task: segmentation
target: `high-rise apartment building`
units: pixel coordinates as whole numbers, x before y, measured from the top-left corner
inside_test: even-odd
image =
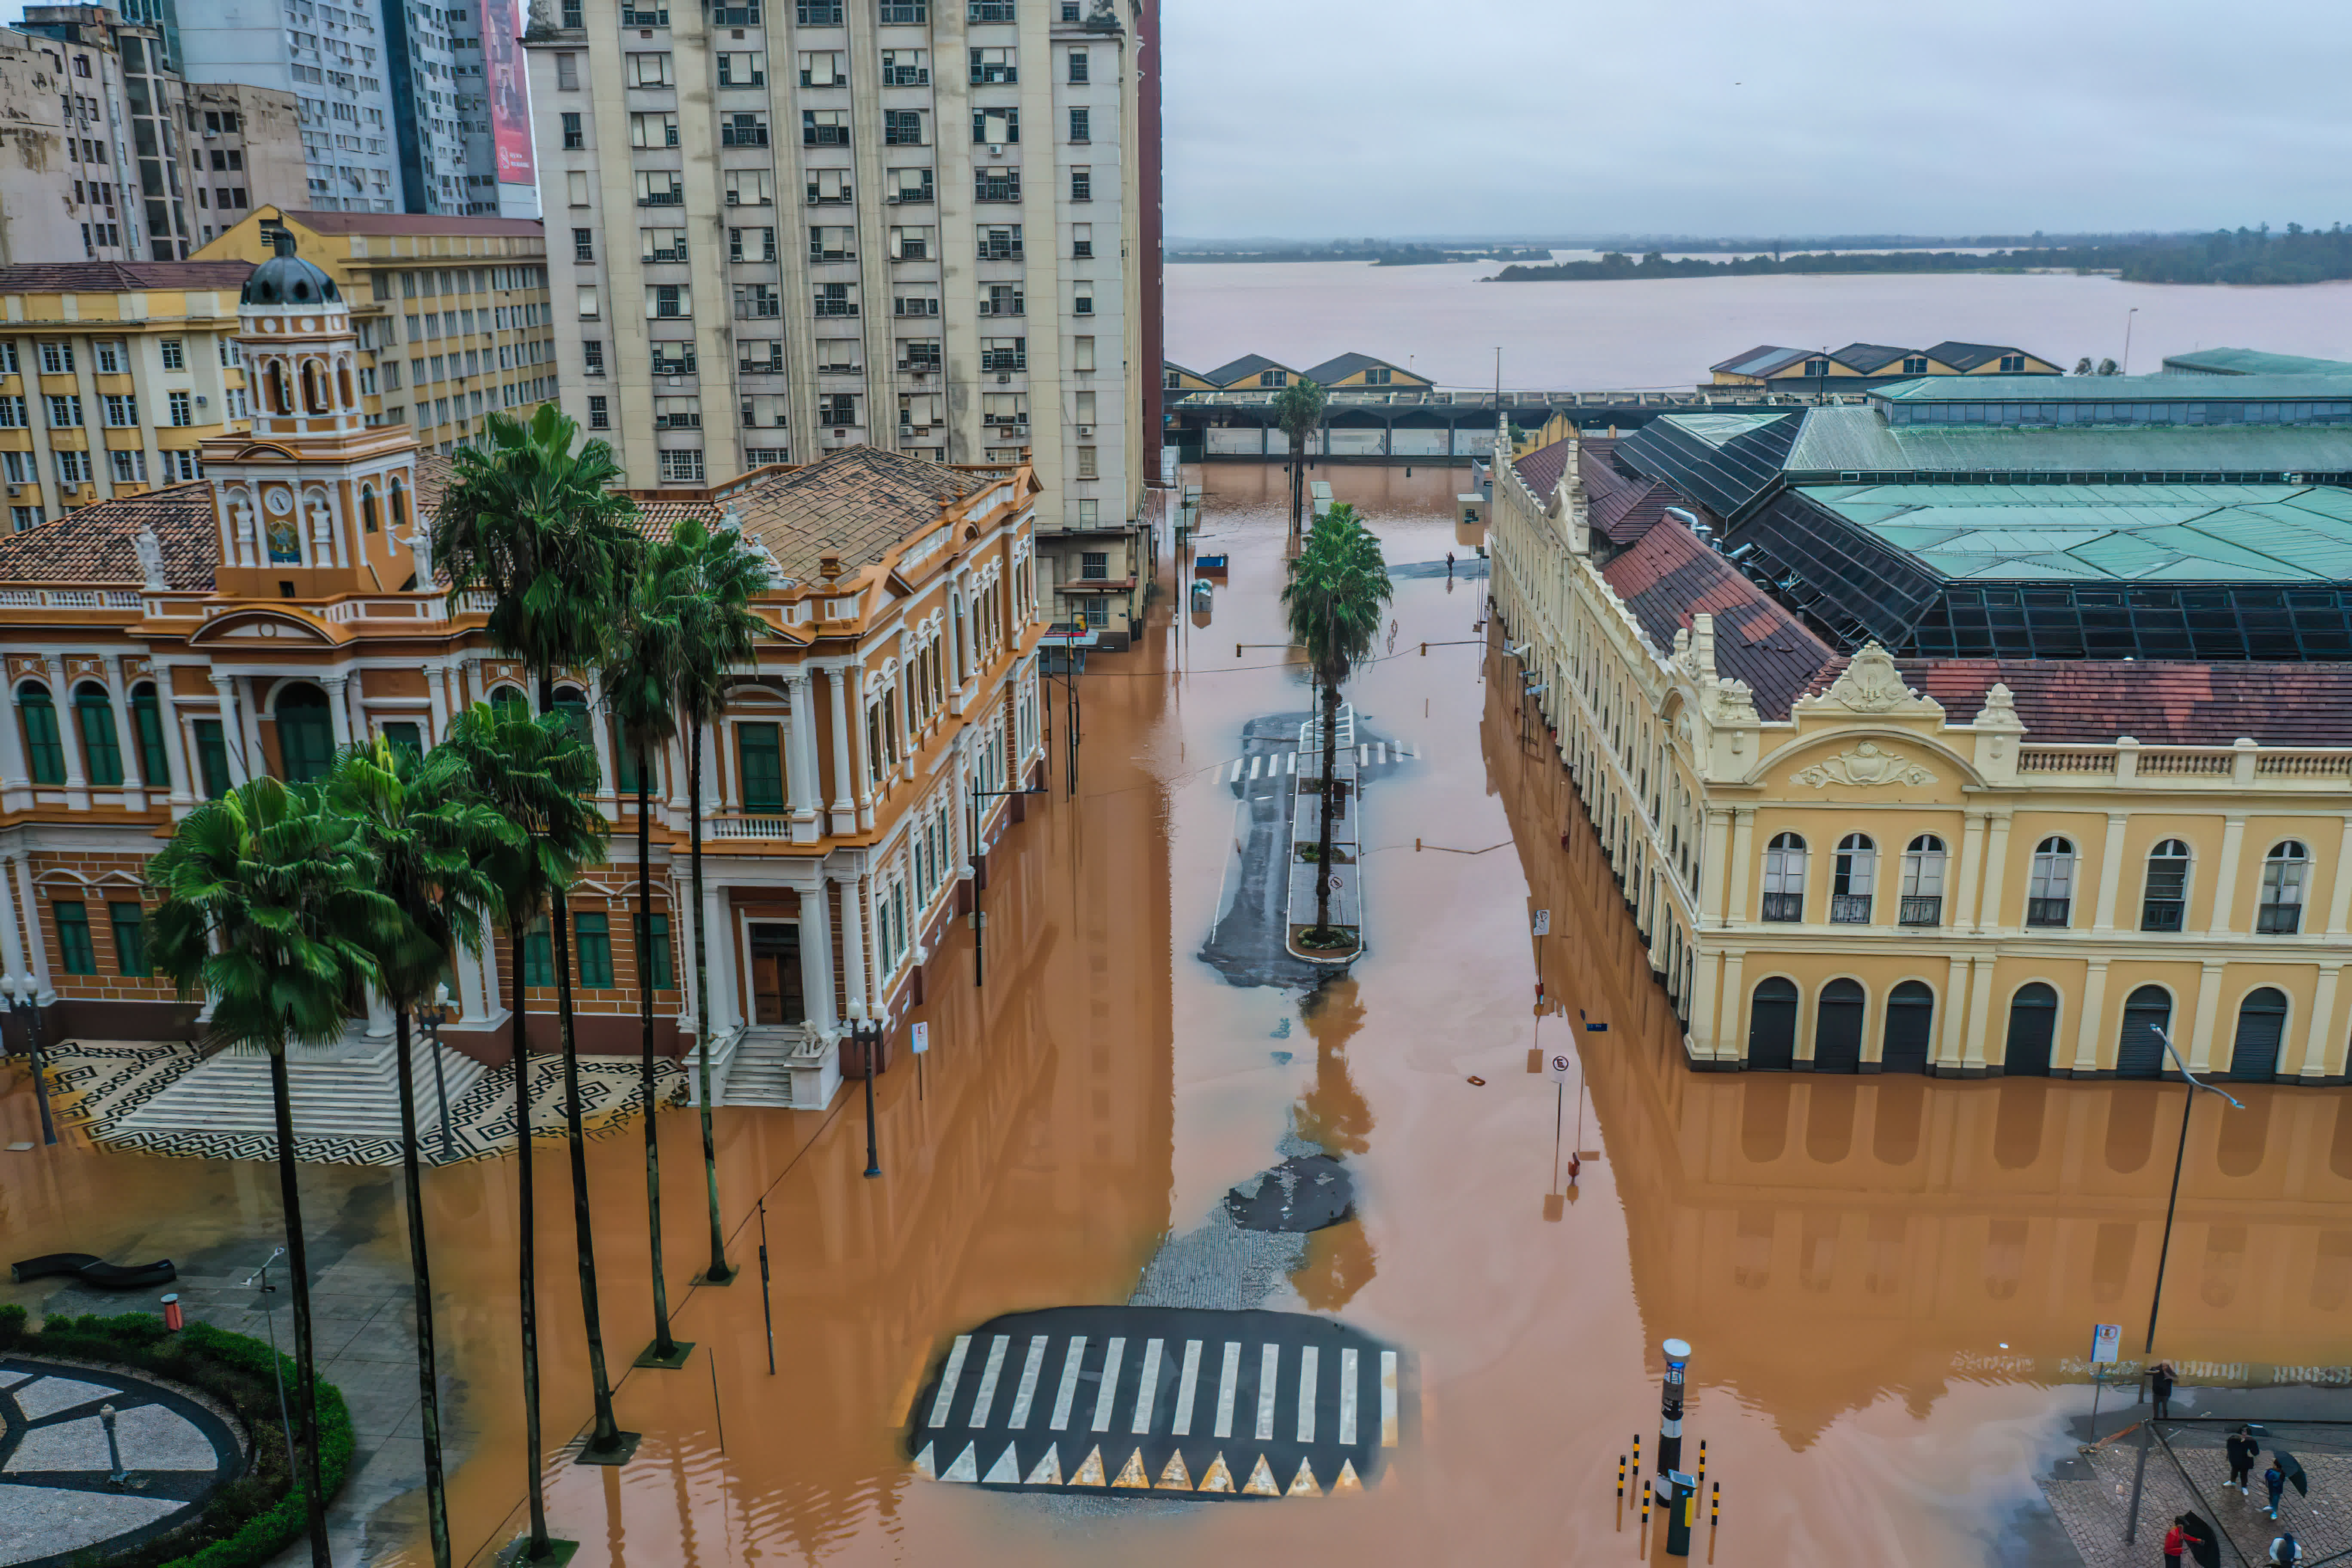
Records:
[[[238,82],[292,92],[297,97],[308,172],[305,202],[311,209],[387,212],[402,210],[401,163],[394,139],[398,103],[392,88],[391,41],[373,3],[344,6],[323,0],[208,0],[175,7],[170,28],[177,37],[182,74],[199,80]]]
[[[189,83],[186,89],[189,178],[196,245],[205,245],[263,205],[300,206],[307,186],[307,161],[300,138],[299,100],[294,94],[240,83]]]
[[[583,425],[611,439],[633,485],[695,487],[764,464],[813,462],[836,448],[866,443],[949,464],[1032,461],[1042,485],[1036,526],[1051,619],[1091,625],[1116,644],[1133,625],[1150,574],[1142,507],[1160,444],[1142,406],[1157,364],[1141,349],[1158,299],[1146,300],[1141,258],[1159,249],[1157,205],[1138,199],[1159,146],[1142,132],[1139,47],[1148,49],[1151,12],[1129,0],[751,0],[707,5],[649,0],[555,0],[527,42],[564,405]]]

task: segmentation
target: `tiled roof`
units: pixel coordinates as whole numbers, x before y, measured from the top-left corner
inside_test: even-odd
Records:
[[[1744,682],[1753,693],[1759,714],[1768,721],[1787,719],[1792,702],[1832,659],[1831,649],[1683,526],[1671,523],[1651,528],[1640,542],[1603,567],[1601,574],[1628,606],[1645,637],[1661,653],[1671,652],[1675,632],[1690,625],[1693,614],[1714,616],[1717,669],[1721,676]]]
[[[1671,486],[1634,473],[1614,463],[1615,439],[1596,437],[1581,443],[1579,471],[1589,500],[1589,523],[1614,543],[1624,545],[1635,542],[1658,522],[1668,506],[1692,507],[1691,503]]]
[[[414,503],[416,515],[429,519],[436,513],[443,495],[454,475],[454,462],[448,456],[419,452],[415,467],[415,490]]]
[[[153,289],[222,290],[240,289],[255,266],[245,260],[216,261],[93,261],[20,264],[0,267],[0,294],[41,293],[118,293]]]
[[[2025,353],[2016,347],[1944,341],[1924,351],[1927,357],[1965,373],[2006,355]]]
[[[0,537],[0,582],[139,585],[144,581],[133,541],[142,525],[152,527],[163,547],[166,584],[173,589],[209,590],[214,584],[217,539],[211,486],[203,480],[85,506],[47,524]]]
[[[1539,500],[1548,506],[1564,472],[1567,460],[1574,444],[1570,438],[1563,439],[1531,450],[1514,460],[1513,468]]]
[[[283,218],[318,234],[400,235],[419,234],[457,236],[541,235],[544,231],[541,220],[404,213],[388,214],[278,209]]]
[[[1901,347],[1857,342],[1850,344],[1833,352],[1829,357],[1838,363],[1864,374],[1874,374],[1888,364],[1910,355],[1914,351]]]
[[[2010,687],[2029,742],[2109,743],[2125,734],[2150,745],[2227,745],[2242,736],[2267,745],[2346,746],[2352,743],[2352,665],[1970,659],[1903,659],[1895,661],[1907,684],[1943,705],[1951,724],[1970,723],[1982,709],[1985,692],[1997,681]],[[1840,657],[1820,669],[1808,690],[1826,689],[1849,661]]]
[[[1713,372],[1762,377],[1807,357],[1810,351],[1774,345],[1760,345],[1710,366]]]
[[[1221,387],[1230,386],[1245,377],[1254,377],[1265,370],[1291,370],[1286,366],[1261,354],[1252,353],[1242,357],[1218,368],[1203,374],[1203,378]]]

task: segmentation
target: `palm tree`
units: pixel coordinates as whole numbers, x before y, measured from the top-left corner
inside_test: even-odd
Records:
[[[357,844],[374,866],[377,889],[397,910],[374,933],[383,940],[372,950],[382,994],[394,1010],[404,1187],[415,1300],[428,1528],[436,1568],[449,1568],[450,1547],[443,1469],[431,1284],[424,1215],[413,1072],[412,1010],[437,982],[454,949],[479,950],[483,921],[496,896],[481,868],[488,856],[520,842],[520,832],[498,813],[473,800],[462,762],[445,751],[424,756],[379,736],[373,744],[343,752],[324,785],[327,804],[355,825]]]
[[[702,739],[704,729],[722,715],[733,670],[753,659],[757,639],[772,628],[749,607],[751,600],[769,586],[766,565],[734,530],[708,531],[692,519],[679,522],[669,544],[656,551],[655,569],[663,599],[676,605],[679,626],[676,687],[676,711],[686,720],[696,1015],[698,1026],[700,1130],[706,1177],[710,1256],[703,1279],[711,1284],[725,1284],[736,1272],[725,1257],[716,1176],[715,1137],[712,1120],[711,1040],[702,852]]]
[[[513,1063],[517,1124],[522,1367],[530,1482],[530,1561],[543,1561],[550,1553],[540,1468],[541,1453],[536,1314],[535,1203],[527,1042],[520,995],[530,928],[544,910],[562,901],[582,867],[599,860],[605,851],[604,822],[584,797],[597,778],[593,751],[568,718],[558,714],[528,715],[519,706],[477,705],[454,721],[443,749],[460,759],[473,791],[521,831],[518,842],[486,858],[485,872],[497,891],[497,913],[509,932],[514,962],[516,1041]],[[635,1440],[614,1422],[593,1289],[583,1288],[596,1405],[594,1431],[584,1457],[605,1458]],[[575,1219],[584,1230],[583,1205],[575,1186]],[[585,1280],[593,1263],[583,1247],[581,1267]],[[576,1077],[569,1085],[573,1107],[578,1105]]]
[[[683,1363],[682,1350],[671,1334],[663,1255],[659,1147],[656,1116],[654,989],[647,963],[653,942],[650,910],[650,827],[651,758],[663,752],[677,732],[676,698],[681,606],[665,594],[665,580],[658,570],[646,570],[637,578],[615,652],[604,668],[604,691],[618,726],[620,742],[631,761],[635,783],[637,879],[634,930],[641,1005],[641,1088],[645,1104],[645,1152],[655,1334],[636,1365],[672,1368]]]
[[[263,1051],[269,1057],[278,1159],[290,1280],[297,1390],[292,1456],[305,1494],[313,1568],[331,1568],[316,1431],[315,1354],[287,1054],[296,1045],[333,1041],[342,1035],[352,998],[381,978],[373,955],[400,922],[396,905],[374,888],[377,869],[358,841],[354,824],[326,807],[319,790],[262,776],[194,809],[149,864],[148,878],[163,894],[155,920],[152,958],[184,1000],[201,991],[212,1005],[211,1036],[227,1048]]]
[[[1291,576],[1282,594],[1292,639],[1307,651],[1310,669],[1322,687],[1323,749],[1316,927],[1305,942],[1320,949],[1346,945],[1329,928],[1329,900],[1337,721],[1340,688],[1355,663],[1373,651],[1381,623],[1381,609],[1392,593],[1379,543],[1350,506],[1342,502],[1317,521],[1302,552],[1291,564]]]
[[[1328,398],[1327,388],[1303,375],[1285,387],[1273,401],[1277,426],[1288,435],[1290,450],[1290,484],[1289,527],[1294,536],[1300,531],[1305,505],[1305,449],[1307,437],[1319,426]]]

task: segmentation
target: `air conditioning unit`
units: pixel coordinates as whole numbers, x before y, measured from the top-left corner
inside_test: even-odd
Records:
[[[1005,150],[1004,144],[990,144],[989,151],[992,155],[1002,156]]]
[[[1094,432],[1094,427],[1090,426],[1080,425],[1076,426],[1076,435],[1079,437],[1091,437]]]
[[[217,130],[207,128],[203,132],[204,138],[207,140],[217,139],[220,133]]]
[[[9,484],[6,488],[8,496],[12,498],[20,496],[23,492],[25,487],[20,484]]]
[[[1012,378],[1009,373],[998,373],[996,379],[998,384],[1009,384]]]

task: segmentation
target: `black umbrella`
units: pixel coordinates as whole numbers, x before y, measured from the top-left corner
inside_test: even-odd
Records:
[[[2215,1527],[2192,1511],[2179,1516],[2190,1555],[2200,1568],[2220,1568],[2220,1545]]]
[[[2273,1449],[2273,1460],[2300,1496],[2308,1497],[2308,1479],[2306,1473],[2297,1460],[2286,1451]]]

